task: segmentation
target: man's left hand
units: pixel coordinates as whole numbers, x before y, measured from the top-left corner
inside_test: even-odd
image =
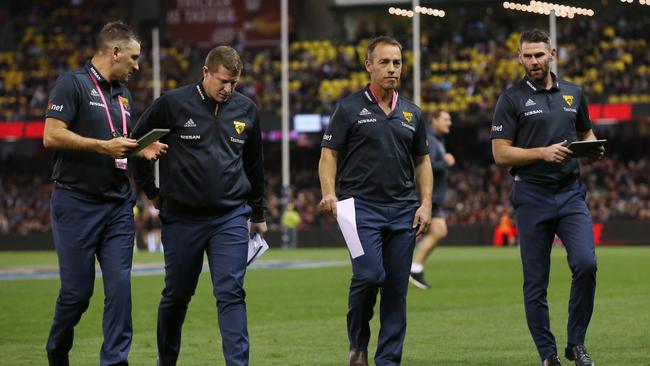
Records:
[[[256,233],[258,233],[263,237],[267,230],[267,225],[265,221],[263,222],[251,223],[250,226],[250,231],[249,233],[251,237]]]
[[[431,205],[421,205],[416,211],[412,227],[415,229],[417,227],[418,229],[416,233],[416,237],[427,231],[431,220]]]
[[[588,157],[590,161],[594,161],[601,160],[604,158],[605,149],[604,146],[599,146],[594,148],[589,151],[589,155]]]
[[[155,161],[159,159],[162,155],[166,154],[169,145],[156,141],[137,153],[137,156],[146,159],[150,161]]]

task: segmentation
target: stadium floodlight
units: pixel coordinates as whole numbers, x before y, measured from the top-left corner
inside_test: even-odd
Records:
[[[650,0],[639,0],[639,4],[642,5],[649,5],[650,7]],[[635,1],[633,0],[619,0],[623,3],[626,4],[631,4]]]
[[[524,4],[505,1],[502,6],[506,9],[526,12],[547,15],[549,16],[549,24],[551,41],[551,45],[554,49],[557,44],[556,17],[562,17],[572,19],[577,15],[594,16],[595,12],[591,9],[577,7],[552,3],[531,0],[528,4]],[[557,74],[557,63],[553,63],[551,66],[553,72]]]
[[[419,5],[419,0],[412,0],[412,10],[393,7],[388,8],[388,13],[392,15],[404,16],[413,19],[412,24],[413,30],[412,34],[413,42],[413,101],[419,106],[421,102],[421,80],[420,41],[420,14],[438,17],[445,17],[446,13],[442,10],[425,7]]]
[[[515,3],[505,1],[502,6],[506,9],[526,12],[546,15],[550,15],[554,11],[555,16],[567,18],[571,19],[575,17],[575,15],[593,16],[595,13],[592,9],[570,6],[539,1],[532,1],[528,4]],[[620,0],[625,1],[627,0]]]
[[[429,8],[426,7],[416,6],[415,11],[411,10],[404,9],[392,7],[388,9],[389,14],[393,15],[404,16],[411,18],[414,18],[415,13],[434,16],[439,17],[445,17],[446,13],[442,10]]]

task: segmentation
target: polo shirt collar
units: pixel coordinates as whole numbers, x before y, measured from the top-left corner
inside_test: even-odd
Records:
[[[210,97],[204,88],[202,84],[203,84],[203,78],[201,78],[195,85],[195,89],[196,93],[203,102],[209,105],[214,108],[216,104],[218,104],[222,106],[228,104],[229,101],[233,98],[234,92],[234,90],[232,95],[225,102],[219,103]]]
[[[364,90],[363,95],[366,102],[373,104],[378,104],[376,99],[370,88],[370,84],[367,84],[365,89]],[[396,106],[397,108],[397,103],[399,99],[397,90],[393,90],[393,103],[391,110],[395,110]]]
[[[111,96],[122,93],[122,85],[119,81],[115,81],[109,82],[89,60],[85,65],[86,69],[91,75],[95,77],[100,85],[104,85],[111,88]]]
[[[547,90],[539,86],[526,75],[525,74],[523,81],[533,92],[534,93],[545,91]],[[559,82],[557,76],[552,72],[551,71],[551,75],[553,83],[551,87],[548,91],[556,91],[560,90]]]
[[[196,83],[195,88],[196,92],[199,96],[203,102],[208,103],[211,99],[208,95],[203,86],[202,87],[203,78],[202,78]]]

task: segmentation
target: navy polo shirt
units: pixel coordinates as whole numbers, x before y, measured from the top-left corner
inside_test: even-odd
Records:
[[[247,202],[253,209],[251,221],[264,221],[264,187],[263,154],[259,118],[256,106],[252,100],[235,90],[227,101],[220,104],[215,116],[216,102],[206,94],[201,81],[167,92],[156,100],[140,117],[132,135],[138,138],[154,128],[167,128],[172,131],[160,141],[169,145],[168,152],[160,160],[160,193],[163,207],[179,213],[203,215],[217,215]],[[137,161],[135,178],[139,186],[143,187],[149,198],[153,198],[157,194],[150,165]]]
[[[447,152],[444,143],[444,138],[436,134],[431,128],[427,128],[427,136],[429,144],[434,183],[432,199],[433,204],[441,205],[444,201],[445,196],[447,189],[447,175],[449,166],[444,157]]]
[[[127,125],[131,124],[132,99],[129,90],[120,82],[107,80],[88,62],[84,67],[65,73],[58,78],[49,96],[46,118],[55,118],[66,123],[69,130],[81,136],[101,140],[113,139],[103,100],[90,76],[91,72],[96,77],[109,109],[116,132],[122,136],[122,116],[120,103],[124,106]],[[54,159],[52,179],[77,191],[106,198],[126,199],[132,194],[126,171],[115,168],[115,159],[107,155],[91,152],[57,149],[54,153]]]
[[[372,202],[406,207],[416,204],[419,200],[415,189],[413,156],[427,155],[429,151],[426,141],[426,129],[420,109],[413,103],[399,96],[393,109],[387,116],[380,107],[368,87],[340,100],[331,116],[329,125],[320,146],[338,151],[337,184],[337,195],[339,199],[353,197]]]
[[[566,140],[570,143],[577,140],[577,132],[585,132],[591,129],[591,123],[588,113],[587,104],[581,87],[557,78],[553,73],[553,86],[548,90],[537,85],[526,77],[508,89],[499,97],[495,110],[491,130],[491,139],[504,139],[511,140],[513,146],[527,149],[548,146]],[[525,181],[539,184],[563,182],[579,176],[579,167],[576,158],[570,158],[559,164],[539,160],[527,165],[512,167],[510,173]]]

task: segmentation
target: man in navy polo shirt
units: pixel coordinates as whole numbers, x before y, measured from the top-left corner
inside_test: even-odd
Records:
[[[350,345],[349,362],[351,366],[368,365],[367,349],[370,336],[369,322],[372,317],[378,291],[381,289],[380,326],[375,361],[378,366],[400,365],[406,328],[406,299],[411,260],[416,236],[426,231],[430,220],[433,178],[426,137],[426,127],[420,110],[416,105],[400,96],[397,91],[402,68],[401,45],[393,38],[382,36],[374,39],[368,44],[366,66],[371,82],[365,89],[343,98],[336,106],[323,139],[319,170],[322,194],[320,205],[324,212],[336,215],[336,204],[339,199],[353,198],[358,236],[365,254],[352,259],[352,273],[347,320]],[[416,179],[418,187],[419,199],[415,187]]]
[[[128,26],[119,21],[106,24],[97,37],[95,54],[90,62],[81,68],[61,75],[50,93],[43,140],[45,147],[55,149],[52,178],[55,182],[51,200],[52,231],[59,262],[61,286],[46,348],[50,365],[68,365],[68,355],[73,343],[74,328],[87,308],[94,288],[96,257],[102,270],[105,300],[103,323],[104,340],[100,354],[100,365],[126,365],[132,337],[130,277],[134,239],[133,209],[135,198],[131,191],[127,175],[127,153],[137,146],[135,140],[126,137],[131,120],[131,95],[124,84],[137,69],[141,43]],[[167,147],[158,143],[138,153],[140,157],[155,160]]]
[[[584,346],[587,328],[593,311],[596,280],[596,258],[591,217],[585,200],[586,187],[579,179],[579,166],[566,144],[573,141],[595,140],[582,87],[562,80],[550,71],[550,63],[556,59],[556,49],[551,49],[548,32],[539,30],[522,32],[518,58],[526,73],[525,77],[501,95],[496,106],[492,126],[492,149],[496,163],[510,166],[514,181],[511,199],[515,212],[519,235],[524,276],[524,295],[526,315],[529,328],[544,366],[560,365],[555,339],[550,330],[549,311],[546,297],[549,278],[551,247],[556,233],[566,247],[569,265],[573,275],[569,305],[568,340],[564,355],[578,366],[594,365]],[[592,159],[602,158],[604,151],[603,147],[592,150]]]
[[[165,284],[158,312],[158,365],[176,365],[180,350],[182,325],[202,269],[204,255],[207,255],[217,305],[224,357],[228,366],[248,366],[249,354],[245,293],[243,286],[246,269],[249,234],[266,232],[264,196],[264,180],[262,146],[258,112],[254,102],[234,89],[239,80],[243,65],[237,52],[232,47],[220,46],[210,51],[205,61],[202,80],[168,92],[156,100],[141,116],[133,133],[134,138],[141,136],[153,128],[168,128],[172,132],[162,140],[170,144],[170,152],[160,162],[160,189],[155,188],[151,165],[138,163],[136,177],[137,184],[142,186],[149,199],[159,200],[163,247],[165,258]]]

